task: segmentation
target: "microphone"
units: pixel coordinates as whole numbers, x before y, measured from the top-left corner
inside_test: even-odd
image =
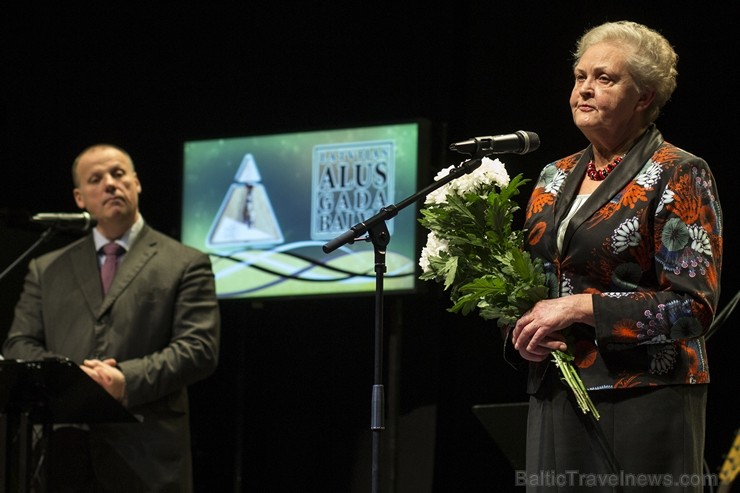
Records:
[[[30,220],[34,223],[52,227],[58,230],[71,230],[84,232],[90,230],[97,224],[97,219],[84,210],[82,213],[39,213],[33,216]]]
[[[503,154],[507,153],[524,154],[531,152],[539,148],[540,142],[539,136],[533,132],[520,130],[512,134],[475,137],[471,139],[451,144],[449,149],[464,154],[476,155]]]

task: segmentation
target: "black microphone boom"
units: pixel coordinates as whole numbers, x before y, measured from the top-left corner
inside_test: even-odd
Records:
[[[59,230],[66,230],[87,231],[92,228],[97,224],[97,220],[87,212],[84,211],[80,213],[38,213],[31,218],[32,222],[43,225],[52,227]]]
[[[539,147],[540,143],[539,137],[536,133],[521,130],[511,134],[475,137],[471,139],[451,144],[450,149],[459,153],[472,155],[480,157],[492,154],[503,154],[507,153],[524,154],[534,151]]]

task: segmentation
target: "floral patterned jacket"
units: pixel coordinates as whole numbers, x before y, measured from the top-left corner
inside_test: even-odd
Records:
[[[664,141],[659,131],[653,125],[573,216],[566,230],[561,251],[557,247],[557,227],[568,212],[592,154],[590,148],[547,165],[542,172],[528,204],[526,213],[527,247],[533,255],[544,260],[552,297],[581,293],[592,293],[596,326],[575,325],[566,330],[570,350],[586,387],[591,390],[673,384],[709,383],[708,364],[704,336],[713,319],[718,302],[722,252],[722,215],[714,178],[705,161]],[[548,362],[530,365],[529,392],[536,392]]]

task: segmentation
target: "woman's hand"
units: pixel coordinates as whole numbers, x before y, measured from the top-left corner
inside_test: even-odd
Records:
[[[538,344],[530,350],[528,346],[519,346],[518,348],[515,342],[514,347],[525,360],[536,362],[544,361],[554,350],[566,351],[567,347],[564,336],[561,333],[557,332],[547,336]]]
[[[567,351],[565,339],[561,331],[576,322],[594,325],[592,295],[588,294],[580,294],[551,299],[543,300],[539,302],[516,322],[512,335],[512,340],[514,347],[524,359],[537,362],[542,361],[548,357],[551,352],[556,350]]]

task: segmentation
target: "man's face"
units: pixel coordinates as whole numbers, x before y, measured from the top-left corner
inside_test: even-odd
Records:
[[[78,207],[85,209],[96,218],[101,225],[108,223],[133,224],[137,218],[138,206],[138,197],[141,190],[141,186],[131,161],[126,155],[114,148],[102,146],[91,149],[80,157],[76,168],[77,186],[73,191],[74,197]]]

